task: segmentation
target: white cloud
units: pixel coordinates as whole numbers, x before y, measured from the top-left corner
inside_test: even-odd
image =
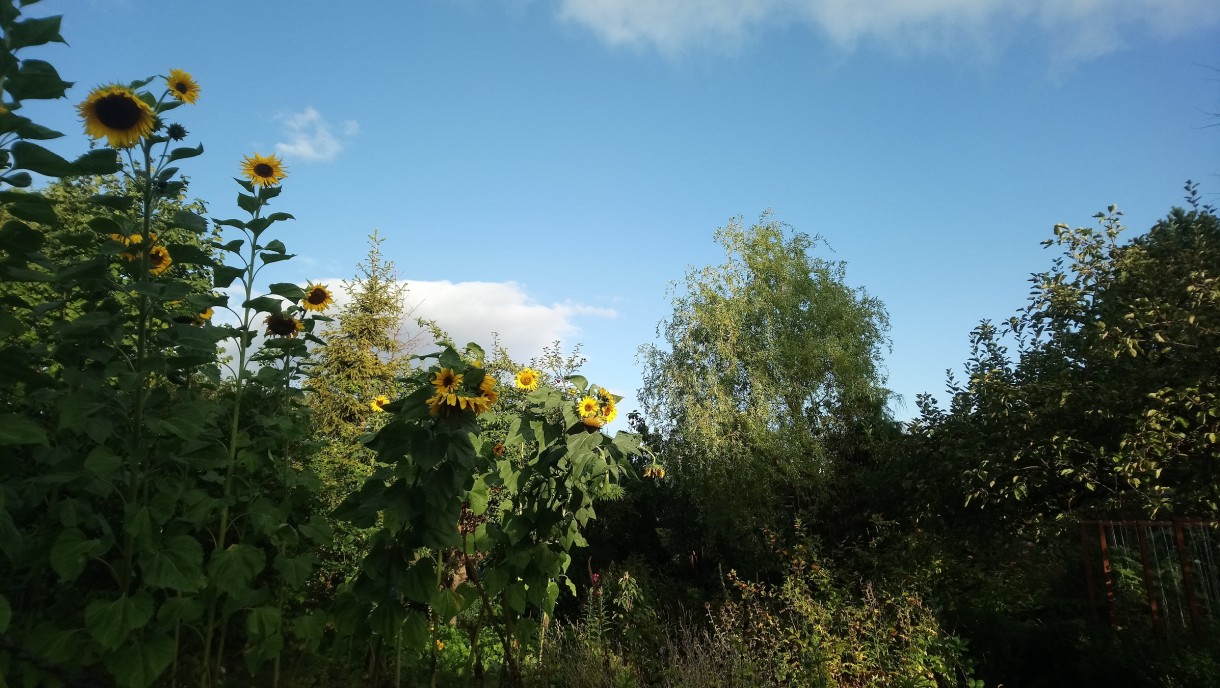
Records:
[[[333,160],[343,150],[343,143],[332,131],[332,127],[314,107],[307,107],[304,111],[279,117],[284,123],[284,135],[287,140],[276,144],[276,151],[284,157],[323,162]],[[360,130],[357,121],[349,120],[341,125],[342,136],[349,137],[355,135]]]
[[[541,354],[544,347],[556,341],[572,344],[582,330],[576,321],[581,317],[616,318],[618,313],[612,309],[570,302],[547,305],[537,303],[517,282],[480,282],[408,281],[408,307],[413,307],[415,317],[434,320],[459,346],[471,341],[490,348],[492,332],[499,334],[501,343],[516,360],[527,360]]]
[[[1030,23],[1053,39],[1059,53],[1051,59],[1088,59],[1115,50],[1144,30],[1161,38],[1220,24],[1220,3],[1215,0],[558,0],[561,18],[587,27],[612,44],[649,45],[669,54],[700,45],[717,45],[742,39],[766,24],[802,23],[817,29],[839,47],[850,48],[860,42],[874,40],[896,50],[950,50],[962,45],[982,49],[1012,31],[1013,26]]]

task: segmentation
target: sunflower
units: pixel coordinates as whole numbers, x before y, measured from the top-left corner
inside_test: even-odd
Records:
[[[209,307],[207,309],[200,311],[196,317],[192,320],[192,324],[198,327],[202,327],[212,318],[214,313],[213,308]]]
[[[457,390],[463,379],[463,375],[456,373],[451,369],[447,368],[443,368],[433,375],[431,382],[437,389],[438,393],[452,396]],[[448,402],[453,406],[453,401]]]
[[[587,426],[593,428],[600,428],[605,425],[606,421],[602,416],[591,416],[589,417],[583,417],[582,422]]]
[[[607,423],[613,422],[617,415],[617,411],[616,406],[612,403],[603,404],[602,413]]]
[[[286,175],[285,168],[277,155],[263,156],[256,153],[252,157],[248,156],[243,158],[242,172],[255,186],[266,187],[278,185]]]
[[[592,418],[599,415],[600,408],[596,399],[591,396],[586,396],[578,402],[577,409],[582,418]]]
[[[503,456],[506,450],[506,446],[502,443],[498,442],[493,446],[492,451],[493,455],[497,458],[499,458]]]
[[[332,295],[325,285],[317,284],[310,282],[307,287],[304,298],[302,300],[302,307],[308,311],[312,311],[321,312],[334,303]]]
[[[154,275],[159,275],[167,271],[173,262],[168,250],[164,246],[156,245],[149,252],[149,272]]]
[[[391,402],[386,395],[378,395],[369,404],[370,408],[375,412],[384,412],[385,408],[383,408]]]
[[[612,396],[607,389],[603,388],[599,388],[596,397],[604,403],[613,404],[614,400]]]
[[[200,89],[198,85],[189,73],[182,70],[172,69],[166,79],[168,88],[172,96],[178,100],[190,104],[194,104],[200,94]]]
[[[95,88],[77,108],[84,123],[86,133],[94,139],[105,137],[111,147],[120,149],[134,146],[140,138],[153,132],[155,117],[152,108],[132,91],[122,86],[111,85]]]
[[[271,336],[294,338],[305,329],[302,322],[293,317],[281,314],[270,314],[264,320],[264,324],[267,326],[265,334]]]
[[[517,388],[529,391],[537,389],[539,382],[539,372],[531,368],[527,367],[519,371],[515,376],[515,384]]]
[[[485,393],[494,392],[497,382],[495,377],[491,375],[485,375],[480,385],[480,390]]]

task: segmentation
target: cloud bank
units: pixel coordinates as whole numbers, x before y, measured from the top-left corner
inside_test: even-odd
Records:
[[[1163,38],[1220,24],[1220,3],[1215,0],[559,0],[559,17],[590,29],[608,43],[650,46],[667,53],[680,52],[691,47],[738,41],[766,25],[802,24],[813,28],[841,48],[852,48],[858,43],[875,41],[897,50],[950,50],[965,44],[981,48],[1010,33],[1014,26],[1033,26],[1053,39],[1058,59],[1089,59],[1115,50],[1144,32]]]
[[[334,127],[313,107],[308,107],[301,112],[286,115],[279,117],[284,124],[283,136],[287,139],[276,144],[276,152],[285,157],[314,162],[324,162],[334,160],[343,149],[343,141],[333,132]],[[349,119],[339,126],[340,134],[344,137],[354,136],[359,130],[358,122]]]

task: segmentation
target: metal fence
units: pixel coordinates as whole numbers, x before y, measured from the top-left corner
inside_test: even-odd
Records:
[[[1109,520],[1081,521],[1079,528],[1091,616],[1118,628],[1146,627],[1157,639],[1191,636],[1199,637],[1220,627],[1220,544],[1220,521],[1184,518],[1166,521],[1144,520]]]

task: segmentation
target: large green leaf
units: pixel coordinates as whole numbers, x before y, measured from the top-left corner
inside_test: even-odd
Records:
[[[260,550],[250,545],[242,544],[233,544],[223,551],[214,553],[208,569],[211,585],[222,592],[239,598],[249,591],[250,584],[265,567],[265,554]]]
[[[66,90],[72,86],[71,82],[63,81],[56,70],[50,63],[40,60],[27,59],[22,61],[21,68],[17,73],[10,76],[5,88],[9,96],[16,100],[33,99],[51,99],[62,98],[65,94]]]
[[[178,535],[165,538],[155,550],[142,552],[139,559],[144,581],[148,586],[177,590],[183,592],[194,592],[202,588],[205,581],[202,570],[203,550],[198,541],[186,535]]]
[[[12,616],[12,612],[11,607],[7,599],[2,595],[0,595],[0,633],[4,633],[8,628],[10,624]]]
[[[60,577],[62,581],[69,582],[76,579],[83,571],[89,557],[96,556],[102,553],[104,547],[100,541],[87,538],[83,532],[76,528],[70,528],[60,533],[50,550],[49,557],[52,568]]]
[[[15,23],[8,29],[7,44],[8,51],[15,51],[22,48],[43,45],[50,42],[67,43],[60,34],[61,16],[50,16],[42,18],[29,18]]]
[[[146,592],[141,592],[132,597],[124,596],[112,601],[98,599],[91,602],[85,607],[85,625],[91,636],[105,649],[114,650],[123,644],[130,633],[145,626],[152,617],[154,609],[153,598]]]
[[[172,639],[164,637],[154,637],[133,642],[119,651],[105,657],[105,664],[122,688],[147,688],[152,685],[172,662],[176,648]]]
[[[0,446],[25,445],[35,444],[44,446],[49,444],[44,429],[26,417],[14,414],[0,414]]]

